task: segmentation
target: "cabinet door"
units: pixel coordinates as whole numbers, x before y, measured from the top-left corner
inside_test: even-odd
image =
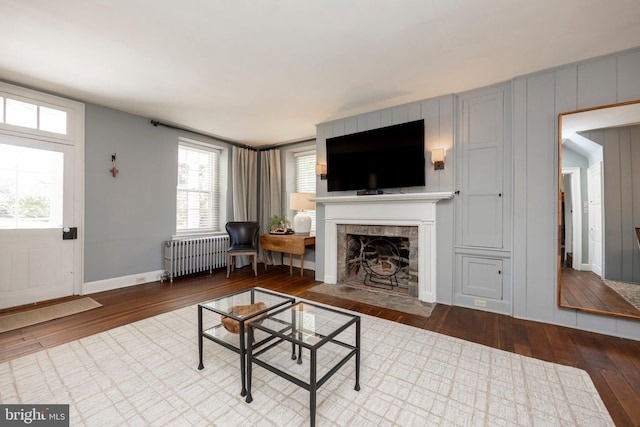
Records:
[[[462,113],[461,134],[461,161],[460,218],[461,244],[465,246],[503,248],[503,157],[504,135],[504,92],[462,99],[461,104]]]
[[[462,294],[468,296],[487,298],[495,300],[499,300],[503,299],[503,274],[502,259],[496,259],[473,256],[461,256],[462,272]]]

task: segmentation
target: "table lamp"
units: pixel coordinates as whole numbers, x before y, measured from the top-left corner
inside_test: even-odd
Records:
[[[310,233],[312,222],[311,218],[306,211],[315,209],[315,202],[310,201],[311,198],[315,198],[315,193],[290,193],[290,209],[298,211],[298,212],[293,219],[293,226],[294,234],[299,235],[308,236]]]

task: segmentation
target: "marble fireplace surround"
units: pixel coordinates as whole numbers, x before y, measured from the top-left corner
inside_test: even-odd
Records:
[[[336,284],[338,279],[337,266],[338,224],[406,226],[413,226],[418,227],[418,299],[427,302],[435,302],[436,254],[436,202],[454,197],[452,192],[433,192],[429,193],[390,194],[362,196],[352,196],[320,197],[312,200],[325,206],[324,230],[325,268],[324,282],[330,284]]]

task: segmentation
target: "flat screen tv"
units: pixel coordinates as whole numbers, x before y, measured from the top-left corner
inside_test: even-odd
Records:
[[[327,169],[328,191],[364,190],[364,195],[382,189],[419,186],[425,186],[424,127],[424,120],[410,122],[352,134],[326,139]]]

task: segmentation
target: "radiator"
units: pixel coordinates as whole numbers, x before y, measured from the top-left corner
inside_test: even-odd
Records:
[[[200,272],[208,270],[210,273],[214,268],[226,267],[226,252],[229,245],[229,235],[221,235],[219,236],[197,237],[165,241],[164,254],[164,269],[169,280],[172,282],[174,277]]]

